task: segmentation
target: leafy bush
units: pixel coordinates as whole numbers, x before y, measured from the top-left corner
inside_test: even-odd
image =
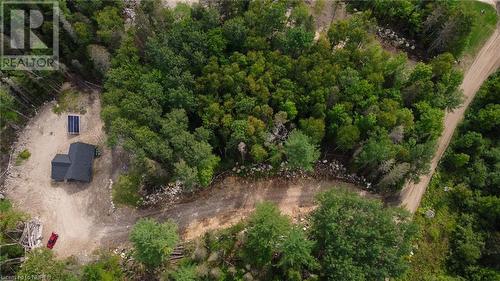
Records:
[[[45,248],[40,248],[34,250],[29,253],[26,260],[16,276],[17,279],[22,280],[28,280],[36,276],[43,276],[42,278],[55,281],[75,281],[78,279],[66,269],[64,263],[60,261],[54,259],[53,253],[49,250]]]
[[[177,232],[177,226],[172,222],[168,221],[161,224],[151,219],[140,219],[134,226],[130,234],[130,239],[134,247],[134,254],[137,260],[142,263],[150,269],[156,268],[164,263],[168,259],[179,239]]]
[[[121,267],[120,262],[120,257],[115,255],[105,253],[101,255],[98,261],[88,264],[83,267],[83,272],[82,281],[95,281],[114,280],[118,281],[120,280],[124,280],[124,274]]]
[[[315,253],[322,267],[322,280],[381,280],[385,278],[398,277],[405,273],[409,265],[403,259],[411,253],[412,238],[416,233],[416,228],[408,214],[404,210],[384,208],[381,202],[362,198],[352,193],[340,192],[333,190],[320,195],[319,200],[319,207],[312,213],[312,236],[316,242]]]
[[[0,231],[3,233],[5,230],[13,228],[18,224],[18,222],[22,221],[27,218],[26,214],[23,213],[13,209],[10,201],[6,199],[2,200],[0,200]]]
[[[17,258],[24,256],[25,252],[23,247],[15,242],[18,242],[14,240],[11,237],[6,235],[6,231],[15,228],[19,223],[28,217],[24,214],[19,212],[13,209],[11,203],[8,199],[0,200],[0,264],[2,264],[5,260]],[[8,276],[14,274],[17,267],[14,265],[10,266],[4,266],[0,267],[0,276]]]
[[[142,198],[139,193],[140,185],[140,178],[134,175],[128,174],[124,174],[119,176],[118,182],[113,185],[113,190],[112,194],[113,202],[117,204],[127,205],[135,207],[139,206],[142,202]]]
[[[289,167],[293,169],[300,169],[308,171],[312,171],[314,163],[318,160],[319,156],[319,152],[316,146],[312,143],[310,138],[298,130],[294,130],[289,136],[285,143],[284,148],[285,154],[287,157]]]
[[[198,280],[195,267],[191,265],[182,265],[175,271],[171,274],[173,280],[178,281],[194,281]]]
[[[27,160],[31,155],[30,151],[27,149],[25,149],[19,153],[18,157],[23,160]]]

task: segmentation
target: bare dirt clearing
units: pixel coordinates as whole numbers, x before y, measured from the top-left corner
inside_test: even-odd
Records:
[[[28,149],[31,153],[31,157],[19,165],[12,166],[5,181],[6,196],[13,201],[16,207],[32,216],[40,218],[44,225],[43,232],[44,244],[53,230],[61,236],[53,250],[58,256],[63,257],[73,255],[84,256],[91,253],[94,249],[100,245],[99,241],[105,234],[108,228],[106,225],[115,221],[115,217],[108,215],[111,205],[108,185],[111,172],[111,153],[108,149],[102,149],[102,156],[94,161],[94,175],[93,180],[90,184],[78,183],[55,183],[50,179],[52,157],[58,153],[67,153],[70,143],[80,141],[98,145],[104,148],[104,134],[100,117],[100,103],[98,93],[90,95],[83,94],[82,98],[88,105],[86,114],[82,115],[82,134],[77,136],[71,136],[66,133],[67,114],[56,115],[52,110],[54,103],[49,103],[43,106],[38,113],[28,124],[20,136],[15,146],[15,154],[24,149]]]
[[[183,232],[184,239],[191,239],[199,236],[209,230],[226,227],[236,223],[250,214],[259,202],[267,201],[276,203],[282,212],[294,218],[299,218],[313,209],[315,205],[315,196],[320,192],[328,190],[334,186],[348,189],[354,191],[363,196],[377,197],[365,191],[360,190],[353,185],[331,180],[317,180],[308,178],[287,182],[275,179],[254,181],[250,182],[234,177],[228,177],[221,183],[196,195],[196,200],[177,204],[171,208],[148,215],[161,219],[172,219],[178,223]]]
[[[457,126],[463,118],[465,112],[468,106],[471,102],[482,84],[488,77],[492,73],[500,67],[500,27],[498,27],[483,47],[470,67],[466,72],[462,83],[460,87],[463,91],[465,98],[463,105],[459,108],[446,114],[444,121],[444,130],[438,142],[438,148],[431,162],[431,170],[427,175],[421,176],[419,182],[407,184],[400,193],[400,204],[413,213],[417,210],[423,195],[441,158],[446,150],[452,138],[454,132]]]

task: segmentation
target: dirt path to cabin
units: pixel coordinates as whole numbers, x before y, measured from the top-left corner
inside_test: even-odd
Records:
[[[438,148],[431,162],[431,169],[429,174],[420,177],[420,181],[416,183],[407,184],[400,194],[400,204],[413,213],[416,212],[425,191],[439,162],[450,142],[453,136],[455,129],[462,119],[467,108],[482,84],[488,77],[492,73],[496,71],[500,66],[500,25],[495,31],[480,51],[472,64],[465,74],[464,79],[461,85],[465,98],[463,105],[459,108],[452,112],[447,113],[444,120],[444,130],[438,142]]]
[[[259,202],[273,202],[279,207],[281,211],[294,219],[300,219],[315,207],[315,196],[319,193],[334,188],[344,188],[370,198],[379,198],[377,196],[355,187],[354,185],[332,180],[318,180],[310,178],[299,179],[292,181],[285,181],[278,179],[272,179],[252,181],[247,181],[234,177],[228,177],[223,181],[205,192],[196,195],[196,199],[190,202],[176,204],[171,208],[150,215],[161,220],[171,219],[177,222],[183,231],[183,238],[190,239],[197,237],[210,230],[226,227],[238,222],[248,216]]]
[[[201,236],[208,231],[228,227],[237,223],[246,218],[254,210],[256,205],[261,202],[271,202],[277,205],[283,213],[289,215],[294,221],[300,221],[315,208],[316,204],[315,198],[318,193],[326,191],[332,188],[346,189],[365,197],[381,199],[379,196],[360,189],[353,185],[333,180],[320,180],[309,178],[298,179],[293,181],[285,181],[277,179],[267,179],[251,181],[247,181],[241,178],[231,176],[226,178],[221,182],[193,196],[192,200],[186,200],[158,210],[145,210],[137,213],[135,218],[144,217],[150,217],[160,221],[173,220],[179,227],[183,239],[190,240]],[[126,241],[130,226],[118,226],[113,228],[113,235],[103,238],[104,244],[118,244]]]

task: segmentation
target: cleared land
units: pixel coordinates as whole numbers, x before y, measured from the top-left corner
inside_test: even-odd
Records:
[[[236,223],[251,213],[259,202],[267,201],[277,204],[281,211],[295,219],[299,219],[315,207],[315,195],[334,186],[344,188],[354,191],[363,196],[376,197],[376,196],[361,190],[350,184],[328,180],[317,180],[309,178],[286,182],[278,179],[260,180],[250,182],[234,177],[228,177],[221,183],[197,195],[195,200],[177,204],[171,208],[151,215],[161,220],[174,219],[184,231],[184,239],[191,239],[201,235],[209,230],[225,227]]]
[[[57,114],[53,112],[54,103],[49,103],[42,107],[39,112],[28,124],[22,132],[16,145],[16,152],[26,149],[31,152],[31,156],[21,164],[12,166],[5,182],[7,197],[14,202],[16,207],[32,216],[40,218],[44,224],[43,233],[45,244],[52,231],[59,233],[60,237],[54,250],[60,256],[68,256],[74,254],[84,255],[92,252],[99,244],[99,240],[104,236],[107,229],[106,224],[113,222],[113,217],[108,216],[110,205],[108,184],[111,172],[111,152],[107,149],[103,149],[102,156],[94,162],[94,178],[90,184],[76,183],[55,183],[50,179],[51,167],[51,161],[56,153],[67,153],[70,143],[80,141],[99,145],[99,147],[104,148],[104,134],[100,117],[100,105],[98,93],[82,95],[82,102],[86,103],[87,112],[82,116],[82,134],[77,136],[68,135],[66,125],[67,114]]]

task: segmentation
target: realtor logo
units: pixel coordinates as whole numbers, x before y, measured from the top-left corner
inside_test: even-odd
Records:
[[[0,21],[1,35],[0,66],[0,70],[57,70],[59,66],[59,7],[57,1],[40,0],[36,1],[18,1],[2,0],[0,4],[0,9],[1,23]]]

